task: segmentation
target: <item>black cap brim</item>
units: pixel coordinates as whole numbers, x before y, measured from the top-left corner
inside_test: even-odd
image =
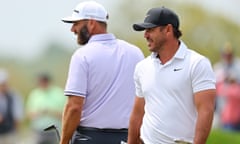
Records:
[[[133,29],[136,31],[142,31],[146,29],[151,28],[157,27],[157,25],[150,23],[141,23],[137,24],[133,24]]]

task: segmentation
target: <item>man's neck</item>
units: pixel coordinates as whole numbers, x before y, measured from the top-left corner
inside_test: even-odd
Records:
[[[178,49],[180,45],[180,41],[177,40],[173,42],[168,42],[170,43],[166,44],[165,48],[161,51],[158,52],[158,57],[160,60],[162,64],[164,64],[170,60],[174,56]]]

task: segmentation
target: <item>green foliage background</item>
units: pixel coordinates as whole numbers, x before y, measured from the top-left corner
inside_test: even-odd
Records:
[[[235,54],[239,56],[238,46],[240,39],[239,35],[240,31],[240,25],[230,21],[226,17],[206,11],[195,5],[189,5],[172,1],[150,0],[147,3],[135,0],[125,1],[119,2],[119,5],[110,14],[109,31],[113,33],[118,37],[139,46],[146,56],[150,54],[149,53],[144,37],[143,39],[143,32],[136,32],[132,30],[132,24],[138,22],[142,22],[147,10],[153,7],[164,6],[171,8],[179,15],[180,21],[180,28],[182,31],[183,35],[181,39],[188,45],[188,47],[195,50],[209,58],[212,63],[213,64],[221,58],[219,52],[226,42],[230,42],[235,50]],[[36,57],[27,61],[8,56],[0,57],[0,67],[7,68],[11,76],[10,83],[21,92],[24,97],[26,96],[31,88],[35,86],[35,78],[38,73],[42,71],[47,71],[53,75],[55,83],[63,87],[67,76],[68,66],[71,56],[74,50],[64,43],[65,42],[55,40],[47,44],[43,52]],[[32,48],[33,52],[34,48]]]
[[[240,133],[238,132],[223,131],[222,129],[213,129],[211,132],[207,142],[207,144],[239,144],[240,142]]]

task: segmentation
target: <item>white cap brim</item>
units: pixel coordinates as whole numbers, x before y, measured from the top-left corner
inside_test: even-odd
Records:
[[[62,18],[62,21],[66,23],[72,23],[76,22],[80,20],[83,20],[83,18],[79,18],[78,16],[78,18],[70,16],[68,17]]]

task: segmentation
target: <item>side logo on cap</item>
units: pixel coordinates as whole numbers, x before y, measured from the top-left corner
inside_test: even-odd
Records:
[[[151,15],[146,15],[145,18],[149,17]]]
[[[74,12],[79,13],[79,11],[78,10],[74,10]]]

